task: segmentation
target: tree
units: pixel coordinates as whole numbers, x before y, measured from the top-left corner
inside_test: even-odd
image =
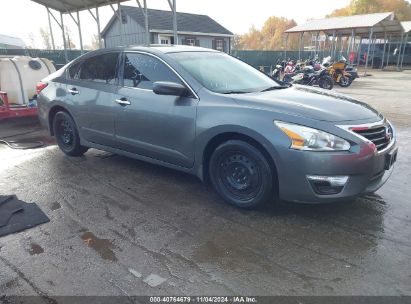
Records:
[[[29,42],[30,43],[26,44],[26,48],[30,49],[34,49],[36,45],[36,41],[35,36],[33,32],[31,32],[28,34],[28,38]]]
[[[40,34],[42,39],[43,47],[48,50],[52,49],[51,41],[51,37],[50,33],[42,28],[40,28]]]
[[[404,0],[351,0],[350,4],[346,7],[334,10],[328,17],[333,16],[347,16],[352,15],[373,13],[390,12],[394,12],[399,20],[411,20],[411,5],[408,1]]]
[[[241,35],[235,37],[233,47],[234,49],[259,50],[280,50],[285,49],[285,38],[284,31],[292,27],[296,26],[296,22],[293,20],[287,19],[283,17],[276,17],[274,16],[267,19],[260,31],[253,26],[250,28],[248,33]],[[298,38],[294,37],[294,35],[290,35],[287,47],[289,49],[293,49],[297,48],[298,42]]]
[[[100,43],[98,34],[94,34],[92,37],[91,44],[90,50],[91,48],[91,50],[95,50],[100,48]]]
[[[64,26],[66,39],[66,43],[67,49],[75,49],[76,47],[75,43],[72,40],[72,34],[70,29],[66,26]]]

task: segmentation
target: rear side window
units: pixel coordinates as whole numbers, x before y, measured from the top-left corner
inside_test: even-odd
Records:
[[[143,54],[135,53],[125,53],[124,74],[124,86],[152,90],[153,83],[157,81],[164,81],[177,83],[181,83],[181,81],[177,75],[168,67],[164,63],[158,59],[152,56]]]
[[[95,56],[84,61],[81,66],[78,78],[82,80],[92,81],[101,83],[110,84],[115,84],[117,80],[117,76],[118,64],[119,53],[109,53]]]
[[[71,79],[76,79],[82,62],[81,61],[76,63],[72,65],[71,65],[68,71],[69,77]]]

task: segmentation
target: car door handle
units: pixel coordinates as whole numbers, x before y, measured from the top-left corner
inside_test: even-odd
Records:
[[[73,95],[76,95],[80,93],[76,88],[70,88],[72,89],[68,89],[68,92]]]
[[[131,105],[131,102],[124,98],[120,98],[122,99],[118,99],[114,100],[117,101],[115,102],[123,106]]]

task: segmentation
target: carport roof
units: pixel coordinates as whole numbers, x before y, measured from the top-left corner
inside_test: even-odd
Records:
[[[411,31],[411,21],[403,21],[405,22],[401,22],[401,24],[403,28],[405,33],[407,33]]]
[[[367,36],[371,27],[375,34],[392,33],[396,32],[400,33],[402,29],[401,23],[396,18],[393,12],[387,12],[385,13],[381,13],[358,15],[339,17],[334,17],[322,19],[312,19],[303,24],[294,27],[284,32],[287,33],[316,32],[321,31],[331,35],[335,31],[337,35],[351,35],[354,28],[357,36]]]
[[[60,12],[65,13],[73,12],[83,10],[90,8],[105,6],[111,4],[116,4],[114,3],[129,1],[127,0],[118,0],[120,1],[114,0],[32,0],[32,1],[40,4]]]

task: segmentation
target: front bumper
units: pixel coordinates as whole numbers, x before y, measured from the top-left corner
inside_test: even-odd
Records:
[[[394,141],[390,147],[381,152],[375,152],[367,143],[361,144],[357,152],[348,151],[336,152],[320,152],[300,151],[289,149],[286,154],[282,159],[282,169],[279,173],[279,198],[286,201],[309,203],[326,203],[349,200],[366,193],[374,192],[380,188],[389,178],[393,170],[395,159],[390,163],[389,169],[387,166],[387,155],[396,155],[397,148]],[[321,195],[316,192],[312,184],[307,177],[311,175],[320,176],[348,176],[348,180],[340,192],[336,194]]]

